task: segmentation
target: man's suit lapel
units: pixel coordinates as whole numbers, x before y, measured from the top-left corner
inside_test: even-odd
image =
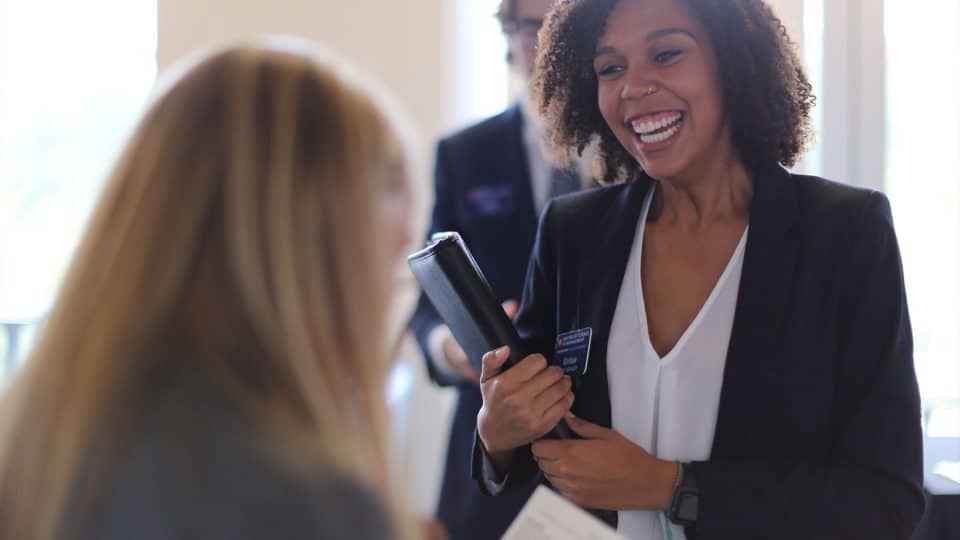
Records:
[[[587,240],[594,248],[580,281],[577,297],[577,313],[574,324],[576,328],[591,327],[593,331],[588,373],[580,382],[576,392],[597,397],[574,402],[574,412],[600,425],[611,426],[611,416],[606,365],[607,349],[611,325],[645,196],[654,183],[645,175],[641,175],[617,195],[616,201],[611,207],[602,209],[603,214],[591,217],[595,226],[588,227],[591,235]]]
[[[764,418],[765,411],[776,410],[772,405],[780,398],[775,375],[780,368],[775,356],[776,344],[785,323],[784,316],[793,282],[799,244],[794,238],[798,216],[798,202],[793,178],[783,168],[778,168],[756,176],[747,244],[724,376],[712,453],[714,457],[741,455],[752,431],[762,430],[776,420]]]

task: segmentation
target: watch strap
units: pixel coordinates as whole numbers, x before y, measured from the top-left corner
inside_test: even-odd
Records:
[[[682,463],[682,477],[679,483],[674,490],[669,509],[668,516],[671,522],[684,526],[695,525],[697,518],[697,512],[699,500],[699,490],[693,465],[690,463]]]

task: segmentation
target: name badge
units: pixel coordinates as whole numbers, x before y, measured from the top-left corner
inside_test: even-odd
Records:
[[[513,212],[516,205],[516,198],[515,187],[510,184],[497,184],[473,187],[469,189],[466,194],[468,214],[473,217],[484,217],[497,216]]]
[[[562,368],[567,375],[574,376],[581,376],[586,374],[588,366],[590,348],[592,337],[592,328],[584,328],[560,334],[556,341],[553,363]]]

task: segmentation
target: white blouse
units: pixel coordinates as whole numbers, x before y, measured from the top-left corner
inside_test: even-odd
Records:
[[[716,423],[721,387],[739,287],[748,229],[743,235],[724,271],[698,314],[671,351],[661,358],[650,341],[641,277],[641,261],[645,226],[654,191],[652,188],[645,200],[623,280],[609,337],[607,363],[613,429],[659,458],[685,462],[707,460],[710,456]],[[670,523],[661,511],[620,511],[617,531],[629,539],[685,539],[682,527]]]

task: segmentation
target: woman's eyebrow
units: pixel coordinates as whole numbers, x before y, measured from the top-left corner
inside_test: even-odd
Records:
[[[607,54],[613,54],[617,51],[613,47],[609,46],[603,46],[598,48],[597,48],[594,54],[594,59]]]
[[[646,41],[650,42],[672,34],[681,34],[687,36],[697,42],[697,39],[691,31],[681,28],[675,27],[670,27],[649,32],[645,37]],[[606,54],[612,54],[616,53],[616,48],[609,46],[602,46],[597,48],[594,54],[594,59],[595,59]]]
[[[670,27],[649,32],[646,36],[646,41],[653,41],[665,36],[677,33],[686,35],[695,41],[698,41],[691,31],[675,27]]]

